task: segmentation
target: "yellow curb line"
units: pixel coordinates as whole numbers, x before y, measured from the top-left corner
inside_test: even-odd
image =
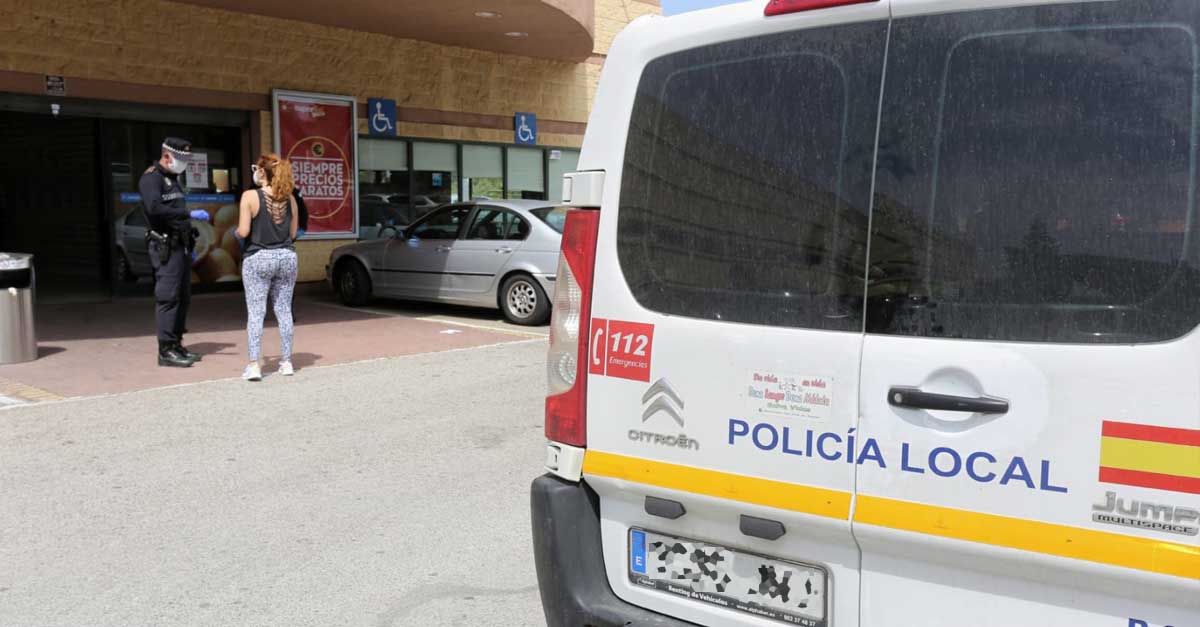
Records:
[[[12,398],[29,402],[43,402],[63,400],[65,397],[53,393],[42,389],[6,379],[0,378],[0,394]]]

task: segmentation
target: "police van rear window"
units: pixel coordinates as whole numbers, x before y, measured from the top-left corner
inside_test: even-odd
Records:
[[[620,201],[618,253],[627,283],[641,306],[665,313],[723,321],[861,332],[871,162],[886,30],[885,23],[866,23],[783,34],[699,48],[660,58],[648,65],[639,83],[628,140]]]
[[[893,29],[883,113],[870,260],[867,331],[897,335],[1069,343],[1136,343],[1168,340],[1185,334],[1200,322],[1200,270],[1195,209],[1197,61],[1196,25],[1200,22],[1200,3],[1134,1],[986,11],[897,20]]]

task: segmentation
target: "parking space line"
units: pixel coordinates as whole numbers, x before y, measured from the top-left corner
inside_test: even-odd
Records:
[[[337,303],[318,301],[307,301],[313,304],[329,308],[358,313],[362,313],[386,317],[402,317],[412,319],[417,319],[413,316],[392,311],[388,311],[367,307],[351,307]]]
[[[423,321],[439,323],[510,334],[519,336],[537,338],[548,338],[548,333],[541,333],[533,331],[524,331],[503,327],[496,327],[483,324],[469,323],[438,316],[416,317],[414,319]]]
[[[370,307],[350,307],[342,304],[318,301],[311,301],[315,304],[322,306],[341,310],[388,317],[397,317],[425,322],[453,325],[458,326],[513,335],[521,337],[540,338],[548,338],[548,332],[525,331],[506,327],[460,321],[440,314],[426,315],[418,315],[392,310],[386,310]]]

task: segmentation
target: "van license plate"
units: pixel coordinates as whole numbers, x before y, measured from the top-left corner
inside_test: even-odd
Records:
[[[702,542],[669,536],[635,528],[629,531],[629,578],[635,584],[702,602],[804,627],[826,627],[827,571],[818,566],[782,561]]]

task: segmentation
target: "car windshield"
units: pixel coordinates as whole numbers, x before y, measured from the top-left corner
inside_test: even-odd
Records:
[[[564,230],[566,214],[568,210],[566,207],[546,207],[534,209],[530,212],[544,222],[557,232],[561,234]]]

